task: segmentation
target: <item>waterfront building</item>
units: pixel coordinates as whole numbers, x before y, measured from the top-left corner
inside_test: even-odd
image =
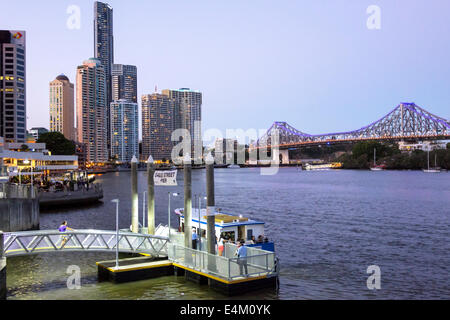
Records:
[[[202,151],[201,127],[202,109],[202,93],[198,91],[194,91],[187,88],[182,88],[177,90],[167,89],[162,91],[162,93],[175,101],[174,116],[174,129],[186,129],[189,131],[191,139],[191,158],[195,157],[195,151],[194,147],[197,147],[197,153]]]
[[[78,157],[75,155],[52,155],[46,148],[45,143],[13,143],[3,142],[3,138],[0,138],[0,160],[2,160],[2,165],[7,167],[10,175],[17,175],[24,171],[29,171],[32,167],[34,172],[45,171],[48,173],[65,172],[69,170],[78,170]],[[22,151],[23,144],[28,147],[26,151]]]
[[[174,129],[174,118],[175,100],[166,95],[155,93],[142,96],[142,155],[143,159],[147,159],[151,155],[155,161],[170,160],[171,158],[171,153],[174,144],[171,140],[171,136]]]
[[[123,99],[136,103],[137,103],[137,70],[136,66],[130,65],[117,64],[113,64],[112,69],[111,82],[112,80],[112,101],[117,101]]]
[[[417,150],[428,151],[440,149],[446,149],[446,142],[436,141],[418,141],[414,142],[400,141],[398,144],[400,150],[403,151],[412,151]]]
[[[110,108],[111,120],[111,157],[121,163],[129,163],[134,156],[139,156],[138,123],[138,104],[124,99],[111,102]]]
[[[49,102],[50,122],[50,132],[61,132],[68,140],[75,140],[74,113],[74,86],[65,75],[61,74],[54,80],[50,82]]]
[[[91,58],[77,68],[76,91],[77,119],[77,137],[79,142],[86,144],[86,161],[94,163],[103,163],[108,161],[107,136],[107,115],[105,71],[99,59]]]
[[[112,67],[114,63],[114,49],[113,26],[113,9],[109,4],[96,1],[94,4],[94,57],[100,60],[104,70],[105,76],[106,106],[108,106],[106,111],[107,125],[107,145],[109,151],[110,149],[110,123],[109,104],[113,101],[112,96],[111,76],[112,72]]]
[[[0,136],[4,137],[6,142],[26,142],[26,36],[25,31],[5,30],[0,30]]]
[[[34,141],[37,141],[42,134],[50,132],[49,131],[49,130],[45,128],[41,127],[32,127],[28,132],[33,138]]]
[[[234,163],[234,159],[235,155],[238,151],[242,151],[242,148],[239,148],[238,140],[234,139],[216,139],[215,144],[214,152],[215,156],[215,160],[217,164],[230,164]]]

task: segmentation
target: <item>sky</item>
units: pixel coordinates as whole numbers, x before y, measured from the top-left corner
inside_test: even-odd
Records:
[[[401,102],[413,102],[434,114],[450,120],[450,18],[450,1],[388,0],[226,0],[112,0],[107,2],[114,8],[115,63],[136,65],[138,69],[138,96],[169,88],[189,88],[203,92],[202,130],[217,128],[225,134],[225,129],[268,129],[274,121],[285,121],[303,132],[314,134],[358,129],[382,117]],[[49,82],[63,72],[75,83],[76,67],[94,55],[93,26],[93,0],[18,0],[12,1],[0,0],[0,29],[26,30],[27,40],[27,128],[39,126],[49,127]],[[73,5],[80,7],[80,29],[67,28],[68,8]],[[373,11],[366,12],[372,4],[379,8],[379,29],[368,29],[367,21],[373,22]]]

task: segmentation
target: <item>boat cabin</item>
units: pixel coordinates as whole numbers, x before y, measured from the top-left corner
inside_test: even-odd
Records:
[[[218,240],[221,238],[226,239],[234,243],[244,239],[245,245],[262,248],[263,250],[274,251],[274,244],[267,239],[264,234],[264,228],[265,222],[253,220],[239,215],[234,215],[216,211],[215,216],[215,233]],[[199,210],[194,208],[192,210],[191,226],[202,238],[206,238],[207,220],[206,209]],[[179,231],[184,233],[184,218],[183,209],[182,208],[174,210],[179,218]],[[255,243],[252,242],[252,237],[255,241]]]

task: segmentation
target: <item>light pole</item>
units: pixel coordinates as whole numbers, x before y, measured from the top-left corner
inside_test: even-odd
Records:
[[[115,200],[111,200],[111,202],[116,203],[116,264],[115,269],[118,269],[119,265],[119,261],[118,257],[119,251],[119,199],[113,199]]]
[[[179,193],[174,193],[168,192],[168,199],[169,197],[168,204],[168,232],[169,242],[170,240],[170,236],[171,222],[170,218],[171,214],[171,195],[173,195],[175,197],[179,195]]]
[[[201,242],[202,238],[201,235],[201,209],[202,199],[206,200],[208,198],[205,196],[203,196],[203,198],[200,194],[198,197],[199,202],[198,206],[199,204],[199,212],[198,210],[199,216],[199,224],[200,236],[199,234],[200,242],[199,249],[201,252]]]

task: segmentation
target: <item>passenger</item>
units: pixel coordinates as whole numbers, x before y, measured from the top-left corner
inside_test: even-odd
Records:
[[[260,235],[258,237],[257,243],[263,243],[263,237],[264,236]]]
[[[192,229],[192,249],[196,250],[197,248],[198,235],[197,234],[195,230],[196,229]]]
[[[251,239],[251,244],[256,244],[256,241],[255,236],[252,236]]]
[[[264,243],[268,243],[269,242],[267,237],[264,238]]]
[[[240,274],[242,274],[246,277],[248,277],[247,256],[247,247],[243,245],[245,243],[241,240],[238,244],[238,248],[236,251],[235,255],[238,257],[237,262],[239,266],[240,272]],[[243,272],[245,269],[245,275]]]
[[[67,221],[63,221],[63,222],[59,228],[59,232],[73,231],[73,229],[67,226]],[[64,236],[61,236],[62,241],[61,243],[61,247],[63,247],[65,245],[69,238],[67,236],[63,235]]]
[[[219,256],[223,256],[224,246],[224,239],[221,237],[219,241],[218,248],[218,254]]]

